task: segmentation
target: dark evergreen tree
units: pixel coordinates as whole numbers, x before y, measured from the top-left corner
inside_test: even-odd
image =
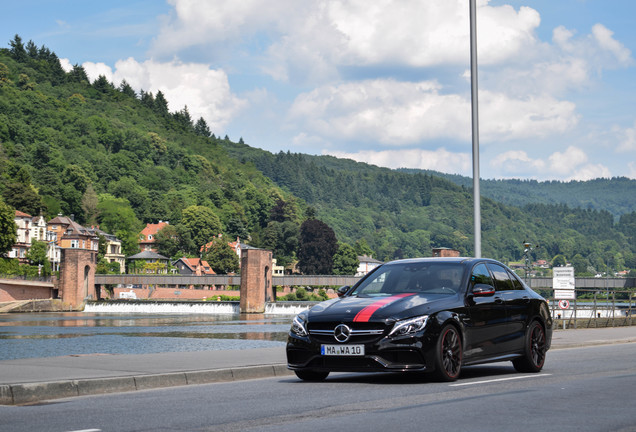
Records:
[[[303,274],[327,275],[332,274],[333,268],[333,258],[338,248],[337,241],[334,231],[325,223],[317,219],[308,219],[300,226],[300,237],[298,257],[298,266]]]
[[[212,134],[206,122],[203,118],[204,117],[200,117],[198,121],[196,123],[194,127],[194,131],[199,135],[206,137],[210,137],[213,135]]]

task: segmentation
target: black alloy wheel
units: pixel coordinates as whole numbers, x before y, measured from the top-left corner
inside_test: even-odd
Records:
[[[546,339],[545,332],[541,324],[537,321],[533,321],[529,327],[526,335],[525,348],[523,356],[513,361],[513,365],[518,372],[538,372],[542,369],[545,362],[546,354]]]
[[[436,350],[435,363],[435,376],[442,381],[454,381],[460,376],[463,355],[462,350],[462,343],[461,336],[457,328],[449,324],[443,328],[438,339]]]

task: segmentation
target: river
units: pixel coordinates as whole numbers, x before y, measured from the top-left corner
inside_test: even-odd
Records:
[[[251,315],[171,314],[64,312],[60,313],[22,313],[0,314],[0,360],[88,354],[132,354],[262,348],[284,346],[293,316]]]

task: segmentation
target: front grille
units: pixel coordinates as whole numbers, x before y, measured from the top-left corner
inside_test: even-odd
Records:
[[[351,335],[347,343],[368,343],[376,341],[382,337],[385,333],[385,326],[381,323],[345,323],[351,330]],[[308,331],[311,337],[316,341],[323,343],[332,343],[337,342],[334,336],[334,329],[342,323],[338,322],[332,322],[330,323],[311,323],[309,326]]]

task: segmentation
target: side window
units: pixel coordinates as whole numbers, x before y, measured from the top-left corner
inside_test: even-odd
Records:
[[[493,282],[489,272],[485,264],[482,263],[475,266],[473,269],[471,277],[471,289],[476,284],[487,284],[493,286]]]
[[[514,289],[508,273],[505,268],[501,267],[500,265],[488,263],[487,267],[491,270],[495,280],[495,287],[496,291],[506,291]]]
[[[522,284],[518,278],[514,275],[509,272],[508,271],[511,282],[512,280],[513,289],[516,290],[524,290],[524,288]]]

